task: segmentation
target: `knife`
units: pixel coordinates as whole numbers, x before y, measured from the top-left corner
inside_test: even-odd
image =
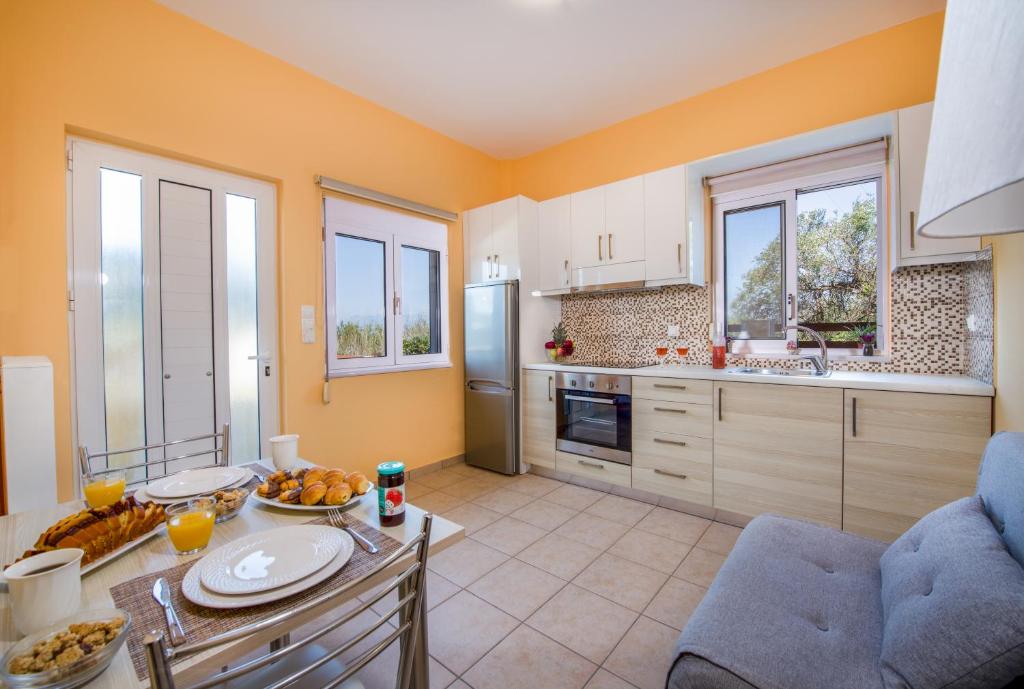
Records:
[[[182,626],[174,609],[172,604],[170,587],[167,581],[163,576],[156,580],[153,587],[152,594],[154,598],[163,608],[165,613],[166,622],[170,632],[172,646],[176,646],[186,642],[186,638]]]

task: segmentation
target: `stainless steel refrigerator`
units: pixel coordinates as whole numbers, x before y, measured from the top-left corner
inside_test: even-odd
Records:
[[[506,474],[519,473],[519,323],[518,280],[467,285],[464,292],[465,350],[465,459],[467,464]]]

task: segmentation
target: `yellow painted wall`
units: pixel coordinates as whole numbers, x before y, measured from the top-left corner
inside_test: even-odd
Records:
[[[995,315],[995,381],[997,392],[995,403],[995,431],[1024,431],[1024,360],[1021,356],[1021,344],[1024,340],[1024,273],[1021,269],[1024,264],[1024,233],[992,238],[993,256]]]
[[[278,187],[283,426],[301,435],[302,454],[327,464],[370,469],[382,458],[401,458],[413,466],[460,454],[463,447],[462,357],[459,346],[453,348],[453,368],[339,380],[332,383],[332,404],[322,405],[323,346],[300,343],[299,304],[323,304],[318,191],[312,177],[319,173],[443,208],[460,211],[498,198],[498,163],[493,159],[156,4],[140,0],[0,1],[0,355],[44,354],[55,363],[59,496],[69,498],[72,484],[68,330],[65,304],[66,262],[64,150],[66,131],[83,131],[134,146],[273,180]],[[462,232],[457,224],[450,232],[452,342],[461,342]]]

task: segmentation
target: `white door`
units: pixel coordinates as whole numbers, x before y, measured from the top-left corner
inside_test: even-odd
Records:
[[[472,284],[482,282],[492,279],[494,275],[494,268],[491,235],[492,206],[483,206],[466,212],[464,216],[464,230],[465,236],[464,243],[466,255],[466,284]]]
[[[75,442],[93,452],[137,447],[217,432],[225,422],[231,424],[231,461],[239,464],[269,453],[265,439],[277,433],[275,198],[273,185],[101,144],[74,139],[69,140],[71,201],[69,287],[74,376]],[[148,459],[165,459],[211,447],[207,442],[149,454]],[[144,461],[146,453],[118,456],[111,464],[123,466]],[[167,467],[171,471],[211,461],[209,456],[185,460]]]
[[[660,280],[686,277],[688,263],[687,250],[687,220],[685,204],[685,166],[677,166],[644,175],[644,236],[646,264],[646,276],[648,280]]]
[[[644,196],[643,177],[636,177],[605,185],[605,205],[606,263],[613,264],[644,260]]]
[[[515,197],[491,204],[492,213],[491,218],[491,245],[493,253],[493,278],[505,280],[520,278],[517,242],[518,214],[519,197]]]
[[[605,240],[605,187],[599,187],[571,194],[571,235],[572,263],[574,268],[590,267],[600,265],[607,259]]]
[[[569,194],[539,203],[539,289],[543,291],[570,288],[571,266],[571,240],[572,236],[571,217],[571,202]]]

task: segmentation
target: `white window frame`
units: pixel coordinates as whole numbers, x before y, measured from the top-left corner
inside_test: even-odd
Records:
[[[333,378],[424,369],[451,367],[450,350],[448,279],[448,246],[447,225],[437,221],[325,194],[323,198],[326,371],[327,378]],[[337,359],[336,313],[336,259],[333,240],[338,236],[347,236],[385,243],[385,308],[386,356],[345,359]],[[440,314],[440,352],[420,355],[406,355],[402,353],[404,318],[401,302],[402,286],[401,250],[403,246],[435,251],[439,254],[438,278]]]
[[[782,202],[785,209],[783,235],[785,294],[785,324],[797,325],[799,309],[796,245],[798,193],[876,179],[876,242],[878,249],[878,266],[876,270],[877,307],[876,314],[876,356],[888,356],[889,311],[887,217],[887,166],[883,161],[799,177],[720,194],[713,199],[713,232],[715,271],[715,310],[714,331],[719,337],[726,335],[724,228],[725,214],[730,211]],[[788,343],[797,343],[798,333],[792,329],[784,339],[760,339],[732,340],[731,352],[735,354],[772,355],[788,354]],[[829,355],[842,357],[843,351],[832,349]]]

